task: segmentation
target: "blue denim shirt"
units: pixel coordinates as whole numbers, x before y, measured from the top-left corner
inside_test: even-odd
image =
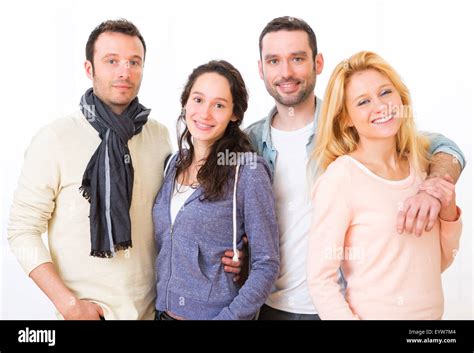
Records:
[[[268,116],[250,125],[246,130],[254,147],[259,155],[263,157],[269,164],[272,173],[274,175],[277,156],[277,151],[272,143],[271,132],[271,123],[277,112],[276,106],[271,109],[271,110]],[[456,143],[442,135],[437,133],[421,132],[424,135],[429,139],[430,143],[429,151],[431,155],[442,152],[453,155],[459,162],[463,170],[466,163],[464,155]],[[317,127],[322,101],[318,98],[316,98],[316,107],[314,115],[313,130],[313,134],[310,136],[306,146],[307,154],[309,156],[314,146],[315,138],[314,138]]]

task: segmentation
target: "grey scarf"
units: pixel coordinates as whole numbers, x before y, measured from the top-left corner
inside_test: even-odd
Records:
[[[128,141],[136,134],[141,132],[143,125],[147,122],[150,111],[140,104],[137,97],[132,101],[123,113],[119,116],[114,113],[94,94],[91,87],[81,98],[80,107],[84,115],[95,130],[97,130],[102,141],[92,156],[85,170],[80,190],[82,194],[90,203],[90,210],[91,256],[102,257],[113,257],[116,251],[132,247],[131,230],[131,222],[129,213],[132,197],[134,171],[128,145]]]

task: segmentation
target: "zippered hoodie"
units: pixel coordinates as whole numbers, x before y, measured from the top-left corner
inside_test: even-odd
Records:
[[[251,268],[248,279],[241,288],[233,280],[234,274],[225,272],[221,259],[225,251],[233,248],[233,210],[234,178],[227,189],[224,197],[217,201],[202,200],[204,195],[203,189],[199,186],[187,200],[177,215],[174,224],[171,223],[170,206],[175,181],[177,156],[173,156],[164,183],[156,198],[153,210],[153,216],[158,254],[156,262],[157,292],[156,309],[160,311],[169,311],[183,318],[197,320],[222,319],[220,320],[252,319],[264,303],[279,273],[279,236],[275,213],[270,171],[264,159],[257,156],[253,164],[241,165],[237,181],[236,198],[236,210],[237,248],[242,249],[242,236],[247,234],[251,256],[249,260]]]

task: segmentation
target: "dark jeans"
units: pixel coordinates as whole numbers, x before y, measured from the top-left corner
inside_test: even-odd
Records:
[[[300,314],[292,313],[275,309],[265,304],[261,308],[258,320],[320,320],[319,315],[315,314]]]
[[[172,321],[177,320],[166,313],[167,312],[162,311],[155,311],[155,320],[168,321]]]

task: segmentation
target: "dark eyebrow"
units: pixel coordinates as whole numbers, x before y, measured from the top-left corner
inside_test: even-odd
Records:
[[[142,57],[138,55],[133,55],[132,58],[141,60],[142,61],[143,61]]]
[[[104,59],[111,56],[118,56],[118,54],[114,53],[108,53],[104,55],[102,59]]]
[[[111,56],[112,57],[120,56],[118,54],[114,53],[108,53],[104,55],[103,58],[104,59]],[[138,59],[142,61],[143,61],[142,57],[138,55],[133,55],[132,58],[134,59]]]
[[[296,51],[298,52],[291,53],[291,55],[296,56],[307,56],[309,55],[305,52],[307,51]]]
[[[198,91],[194,91],[190,94],[196,94],[204,96],[206,95],[201,92]],[[228,100],[224,98],[220,97],[216,97],[215,99],[223,101],[227,103],[228,103]]]
[[[264,59],[265,61],[268,60],[275,58],[276,58],[276,55],[272,54],[268,54],[264,56]]]
[[[293,52],[289,55],[294,56],[302,56],[306,57],[309,55],[305,52],[307,51],[295,51],[297,52]],[[264,59],[265,61],[270,60],[277,57],[277,55],[273,54],[268,54],[264,56]]]

